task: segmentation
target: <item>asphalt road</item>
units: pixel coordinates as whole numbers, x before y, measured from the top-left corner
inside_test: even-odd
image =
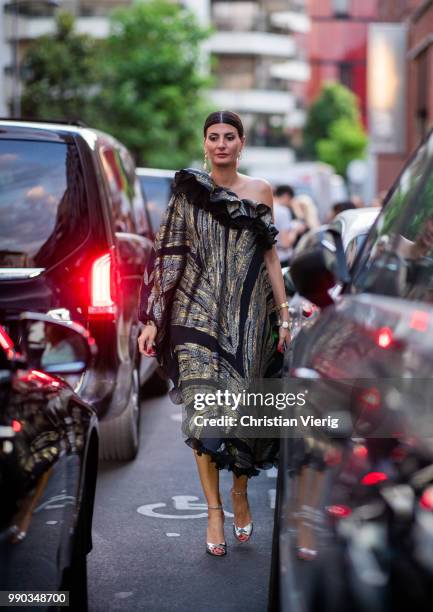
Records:
[[[105,462],[100,464],[93,527],[93,549],[88,557],[89,607],[91,612],[118,610],[137,612],[191,611],[200,612],[266,612],[271,554],[274,491],[276,483],[276,470],[264,471],[249,482],[249,499],[254,521],[254,532],[251,542],[239,544],[233,537],[230,497],[231,475],[228,471],[221,472],[221,491],[226,514],[225,532],[228,550],[226,557],[216,559],[205,553],[206,508],[198,478],[193,452],[184,442],[180,429],[180,408],[165,398],[143,402],[142,409],[140,452],[135,461],[129,463]]]

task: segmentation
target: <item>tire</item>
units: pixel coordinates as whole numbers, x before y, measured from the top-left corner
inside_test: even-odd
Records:
[[[142,398],[160,397],[166,395],[169,389],[169,381],[165,378],[162,377],[159,373],[159,368],[157,368],[150,378],[141,386]]]
[[[127,406],[119,416],[112,419],[101,420],[99,425],[100,435],[100,447],[99,457],[104,460],[115,460],[126,461],[134,459],[138,453],[139,443],[140,401],[139,377],[137,368],[135,368],[132,375],[131,391]]]

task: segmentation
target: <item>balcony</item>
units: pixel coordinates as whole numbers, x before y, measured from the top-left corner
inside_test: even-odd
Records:
[[[291,82],[308,82],[311,76],[311,71],[310,64],[301,60],[291,60],[286,62],[274,64],[270,69],[270,74],[273,78]]]
[[[222,55],[225,54],[233,55],[237,54],[267,56],[289,58],[293,57],[296,52],[296,45],[292,37],[284,35],[261,32],[217,32],[203,45],[207,51]]]
[[[44,34],[53,34],[55,31],[55,22],[53,17],[33,17],[29,18],[21,14],[17,20],[16,28],[12,22],[14,16],[7,14],[4,17],[3,29],[4,35],[4,39],[10,42],[16,39],[21,40],[32,40]],[[102,17],[79,17],[76,22],[76,32],[89,34],[97,38],[107,38],[109,31],[109,23],[108,18]]]
[[[211,91],[211,98],[216,105],[221,108],[230,108],[241,113],[245,112],[254,113],[280,114],[285,115],[291,112],[295,106],[295,98],[291,93],[286,91],[251,90],[234,90],[220,89]]]

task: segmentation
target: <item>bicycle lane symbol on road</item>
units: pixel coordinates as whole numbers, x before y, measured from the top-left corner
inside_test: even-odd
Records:
[[[207,517],[207,504],[197,501],[199,498],[195,496],[183,495],[172,496],[174,510],[179,513],[173,514],[169,514],[156,512],[155,510],[161,508],[166,508],[168,504],[161,502],[143,505],[137,508],[137,512],[145,516],[157,518],[170,519],[195,519]],[[199,512],[195,514],[180,514],[185,510],[189,511],[194,510],[199,511],[203,510],[205,512]],[[235,515],[225,510],[223,511],[227,517],[232,517]]]

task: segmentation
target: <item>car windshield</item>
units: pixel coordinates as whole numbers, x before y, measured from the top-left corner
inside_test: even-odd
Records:
[[[0,139],[0,268],[13,268],[46,267],[57,261],[73,249],[88,232],[87,208],[82,171],[76,147],[71,144],[38,141],[6,140]]]
[[[382,213],[369,236],[361,257],[356,266],[354,285],[356,290],[395,296],[433,303],[433,133],[422,145],[404,171],[395,186]]]

